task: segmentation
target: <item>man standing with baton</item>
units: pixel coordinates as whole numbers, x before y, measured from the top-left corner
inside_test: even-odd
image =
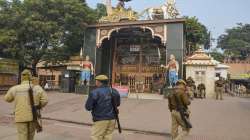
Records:
[[[109,86],[109,78],[105,75],[97,75],[95,79],[97,88],[91,92],[90,93],[87,100],[85,107],[88,111],[91,111],[94,123],[92,127],[91,134],[91,139],[94,140],[112,140],[112,135],[115,128],[116,122],[119,123],[118,112],[119,114],[117,107],[120,106],[120,96],[117,90],[113,89]]]

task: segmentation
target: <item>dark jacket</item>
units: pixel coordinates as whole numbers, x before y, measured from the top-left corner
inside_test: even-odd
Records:
[[[90,93],[85,106],[86,110],[91,111],[94,123],[95,121],[110,120],[115,119],[115,117],[114,110],[112,105],[111,88],[107,86],[103,86],[94,90]],[[112,92],[113,98],[115,99],[117,106],[120,106],[120,96],[117,90],[113,89]]]
[[[189,99],[187,94],[185,93],[181,93],[174,91],[173,90],[173,94],[172,92],[168,97],[168,99],[169,105],[168,103],[169,107],[169,109],[172,113],[172,110],[176,110],[177,108],[177,103],[175,97],[175,96],[177,97],[181,107],[186,108],[187,110],[188,106],[188,105],[192,104],[191,103]]]

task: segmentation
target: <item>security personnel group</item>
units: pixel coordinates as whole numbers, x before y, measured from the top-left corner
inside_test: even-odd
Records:
[[[18,136],[18,140],[34,140],[34,136],[36,131],[38,132],[42,131],[42,125],[39,120],[41,119],[40,110],[47,105],[48,101],[48,97],[46,93],[41,86],[38,85],[37,78],[32,77],[30,70],[24,70],[21,74],[21,84],[14,86],[9,89],[3,99],[8,102],[14,102],[14,112],[15,122],[17,129]],[[112,140],[112,136],[116,125],[118,125],[118,129],[121,134],[121,128],[119,118],[119,112],[118,107],[120,106],[121,102],[120,96],[117,90],[114,89],[109,83],[109,78],[105,75],[99,75],[95,77],[96,84],[95,82],[96,88],[89,93],[85,106],[86,110],[91,112],[93,123],[91,131],[91,140]],[[168,95],[168,106],[171,113],[171,118],[172,122],[171,127],[171,135],[173,140],[183,140],[187,136],[190,131],[192,127],[190,120],[190,110],[188,106],[192,103],[190,100],[194,98],[194,81],[190,76],[186,81],[182,80],[178,80],[176,84]],[[216,99],[222,99],[223,87],[223,80],[221,79],[215,82],[216,86]],[[205,92],[205,85],[201,85],[197,87],[201,92]],[[182,128],[182,131],[178,132],[178,127]],[[206,97],[203,94],[202,97]]]

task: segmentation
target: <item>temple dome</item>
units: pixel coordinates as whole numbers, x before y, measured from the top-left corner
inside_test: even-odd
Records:
[[[216,65],[216,64],[213,60],[213,58],[206,54],[204,50],[201,48],[200,48],[196,51],[195,51],[193,55],[187,58],[185,63],[183,64],[188,65]]]

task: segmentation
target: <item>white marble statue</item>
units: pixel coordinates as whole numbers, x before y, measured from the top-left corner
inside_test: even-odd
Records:
[[[146,12],[148,16],[149,21],[150,20],[154,20],[155,14],[156,16],[158,11],[158,13],[162,13],[163,15],[163,19],[167,19],[176,18],[179,14],[179,13],[175,5],[176,4],[175,0],[166,0],[166,3],[162,5],[159,7],[154,7],[148,8],[142,13],[144,14]]]

